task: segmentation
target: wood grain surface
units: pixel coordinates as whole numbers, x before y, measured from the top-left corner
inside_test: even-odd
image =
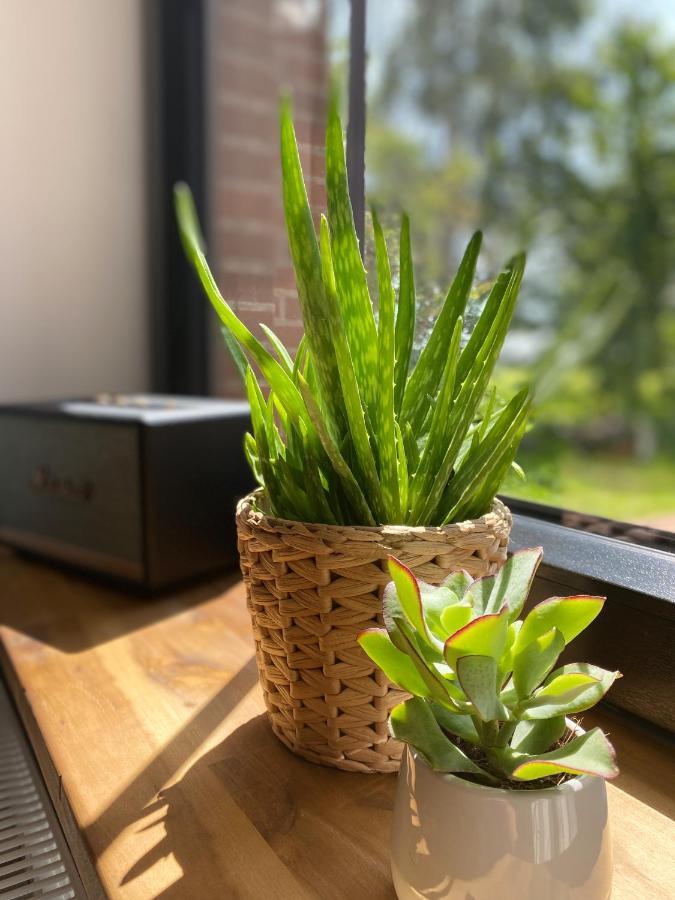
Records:
[[[0,645],[3,667],[33,741],[53,799],[90,896],[142,900],[159,897],[192,900],[228,900],[237,898],[387,900],[395,897],[389,873],[388,844],[395,777],[350,774],[316,766],[293,756],[273,736],[264,717],[242,584],[234,575],[150,600],[31,561],[0,548]],[[607,712],[586,716],[585,725],[598,721],[613,737],[623,774],[609,787],[615,852],[614,900],[671,900],[675,889],[675,808],[672,745]]]

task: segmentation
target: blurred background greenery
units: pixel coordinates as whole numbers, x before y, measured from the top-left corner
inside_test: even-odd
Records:
[[[617,0],[508,0],[393,0],[368,4],[368,110],[366,148],[367,191],[388,225],[393,244],[401,208],[410,212],[420,309],[419,331],[440,301],[469,232],[481,227],[486,235],[479,279],[487,283],[510,254],[526,248],[529,262],[517,316],[498,377],[498,389],[529,379],[537,386],[535,417],[518,457],[528,477],[510,479],[504,493],[575,510],[675,530],[675,78],[675,9],[668,0],[643,0],[639,7]],[[343,66],[340,15],[334,19],[335,66]],[[477,285],[475,307],[485,292]]]

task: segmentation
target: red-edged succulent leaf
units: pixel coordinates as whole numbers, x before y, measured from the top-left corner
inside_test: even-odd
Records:
[[[432,659],[426,657],[434,657],[442,662],[442,658],[439,653],[418,639],[407,621],[403,617],[396,616],[387,623],[387,631],[394,646],[408,656],[427,688],[430,696],[445,704],[454,711],[461,712],[461,708],[453,700],[465,698],[457,686],[442,675],[435,667]]]
[[[568,773],[580,775],[593,775],[609,779],[616,777],[619,772],[616,762],[614,749],[600,728],[595,728],[590,731],[574,738],[563,746],[550,752],[531,756],[510,752],[508,763],[511,777],[517,780],[528,781],[560,773]],[[504,756],[509,756],[508,750]]]
[[[510,744],[511,749],[517,752],[531,755],[544,753],[548,751],[555,745],[565,732],[567,727],[565,716],[559,716],[550,719],[526,721],[519,722],[514,731]]]
[[[470,622],[473,614],[473,609],[471,605],[463,601],[444,608],[440,616],[440,622],[444,635],[444,641]]]
[[[470,715],[453,713],[440,704],[432,700],[430,706],[435,717],[438,723],[444,731],[449,732],[475,745],[480,745],[480,739]]]
[[[464,570],[459,570],[452,573],[443,580],[442,587],[447,587],[461,600],[467,591],[473,583],[473,579],[471,575]]]
[[[556,627],[536,638],[528,643],[513,655],[513,681],[515,689],[519,698],[526,698],[539,686],[550,673],[565,645],[564,637]]]
[[[383,671],[387,678],[402,689],[414,695],[422,697],[431,697],[432,693],[409,656],[393,644],[385,628],[371,628],[363,630],[357,637],[358,642],[369,658]]]
[[[392,710],[390,718],[390,728],[394,737],[411,745],[424,757],[433,770],[447,772],[465,772],[481,775],[490,780],[495,780],[482,770],[465,755],[444,733],[436,720],[430,707],[424,700],[413,698],[398,705]]]
[[[535,575],[543,556],[543,547],[521,549],[513,554],[507,561],[499,572],[494,576],[494,582],[487,601],[485,612],[490,613],[498,612],[506,602],[509,608],[511,622],[518,617],[527,599]]]
[[[522,620],[516,620],[508,626],[505,646],[500,661],[499,671],[500,675],[499,681],[502,686],[504,685],[508,675],[512,671],[513,661],[513,650],[522,624]]]
[[[595,705],[607,692],[620,673],[612,672],[587,664],[568,664],[553,672],[531,698],[519,706],[519,717],[523,719],[545,719],[560,715],[568,715],[584,711]]]
[[[414,630],[418,634],[428,643],[432,643],[424,618],[421,594],[419,585],[411,570],[395,557],[391,556],[388,559],[388,567],[398,598],[398,602],[403,614]]]
[[[459,598],[450,588],[442,586],[437,587],[418,581],[424,617],[428,631],[443,643],[452,631],[444,628],[441,622],[441,617],[445,610],[456,607],[459,602]]]
[[[457,659],[461,656],[476,655],[491,656],[498,662],[504,648],[508,626],[508,607],[504,606],[500,613],[481,616],[475,618],[448,638],[445,643],[444,650],[445,659],[451,667],[455,668]]]
[[[523,623],[514,652],[517,652],[528,643],[554,628],[559,630],[567,644],[589,625],[601,611],[606,598],[587,595],[577,595],[568,597],[552,597],[537,604],[529,613]]]
[[[491,656],[472,655],[459,657],[456,664],[458,681],[462,689],[473,705],[482,721],[508,720],[509,713],[500,701],[497,692],[497,676],[498,670],[497,661]]]

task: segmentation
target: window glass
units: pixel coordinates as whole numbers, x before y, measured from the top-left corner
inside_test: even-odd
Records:
[[[561,0],[555,3],[491,0],[391,0],[368,4],[368,122],[366,142],[367,192],[385,220],[393,244],[401,208],[411,215],[421,338],[473,229],[482,228],[485,237],[473,312],[478,310],[487,285],[510,255],[523,248],[528,254],[526,281],[497,379],[502,389],[532,378],[537,394],[534,422],[518,456],[527,478],[510,477],[504,493],[564,508],[675,531],[675,71],[675,11],[670,0]]]

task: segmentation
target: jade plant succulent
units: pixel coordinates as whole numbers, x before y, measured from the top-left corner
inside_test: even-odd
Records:
[[[531,399],[526,387],[507,400],[499,397],[489,385],[515,306],[524,268],[524,256],[516,256],[495,280],[470,335],[465,332],[465,312],[471,292],[481,241],[480,232],[472,237],[418,361],[412,365],[416,307],[409,220],[404,214],[401,222],[397,284],[392,275],[387,246],[377,215],[373,215],[378,298],[375,306],[361,258],[348,189],[342,128],[335,99],[331,105],[326,136],[327,218],[322,215],[318,236],[307,197],[289,101],[281,104],[280,149],[284,209],[305,334],[293,357],[272,329],[261,325],[265,343],[247,328],[221,294],[206,262],[204,245],[190,190],[184,183],[175,188],[176,211],[183,245],[223,326],[223,334],[246,385],[253,428],[245,443],[246,455],[273,514],[291,519],[339,524],[387,524],[440,525],[477,517],[487,512],[513,459],[526,426]],[[269,391],[265,396],[258,379],[261,374]]]
[[[585,663],[556,664],[563,649],[600,614],[605,598],[585,595],[551,598],[536,604],[524,618],[520,618],[533,578],[543,554],[541,547],[516,552],[497,574],[473,580],[465,571],[454,572],[437,588],[418,581],[407,567],[392,556],[388,562],[392,581],[384,591],[383,605],[384,628],[369,628],[359,635],[359,644],[394,684],[413,696],[392,709],[390,721],[392,735],[414,747],[434,770],[461,774],[486,784],[516,787],[522,782],[535,782],[532,787],[577,774],[592,774],[611,779],[618,773],[613,748],[599,727],[583,733],[569,717],[597,704],[620,674]]]

